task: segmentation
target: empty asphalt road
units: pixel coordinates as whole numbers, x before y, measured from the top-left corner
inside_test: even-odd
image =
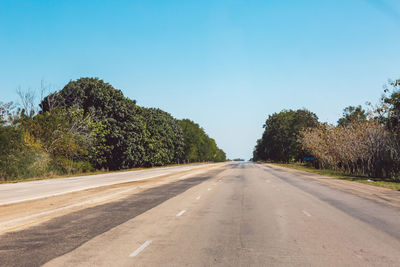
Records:
[[[0,265],[9,266],[130,266],[400,266],[400,209],[395,202],[400,196],[400,192],[389,191],[353,183],[324,183],[324,177],[313,175],[312,179],[303,173],[264,165],[248,163],[232,163],[178,180],[128,195],[123,198],[89,208],[69,213],[22,230],[4,233],[0,237]]]

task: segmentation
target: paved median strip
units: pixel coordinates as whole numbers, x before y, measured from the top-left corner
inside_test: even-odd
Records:
[[[152,243],[152,240],[147,240],[147,241],[134,251],[128,256],[130,257],[134,257],[138,255],[140,253],[148,246]]]

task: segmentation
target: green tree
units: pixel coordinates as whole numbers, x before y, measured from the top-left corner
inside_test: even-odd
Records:
[[[139,107],[135,101],[124,97],[121,91],[114,88],[109,84],[97,78],[82,78],[70,82],[61,90],[45,97],[40,104],[41,109],[38,113],[33,103],[35,94],[31,92],[25,93],[19,91],[22,110],[14,111],[12,103],[0,103],[0,148],[2,152],[0,156],[0,178],[9,179],[31,177],[46,174],[60,174],[89,171],[94,168],[121,169],[142,166],[158,166],[185,161],[225,161],[225,154],[207,134],[196,124],[188,120],[184,122],[178,121],[169,114],[159,109]]]
[[[316,127],[318,124],[318,119],[315,114],[305,109],[300,109],[296,111],[290,110],[284,110],[279,113],[275,113],[269,116],[264,126],[265,129],[261,139],[258,140],[253,155],[253,160],[268,160],[280,162],[286,162],[298,160],[302,160],[305,154],[297,140],[300,130],[307,127]]]
[[[187,162],[212,161],[225,161],[226,157],[225,153],[217,147],[215,140],[209,137],[205,132],[199,125],[188,119],[184,119],[179,121],[179,123],[183,131],[184,143],[183,149],[184,155],[183,159]]]
[[[217,148],[217,149],[214,159],[215,162],[221,162],[226,161],[226,153],[221,149]]]
[[[59,107],[48,111],[40,113],[33,117],[21,115],[19,122],[24,133],[25,144],[30,147],[34,147],[39,151],[46,153],[50,156],[51,160],[48,167],[59,173],[71,173],[77,171],[82,171],[76,169],[76,162],[81,161],[86,161],[88,158],[88,148],[91,144],[92,139],[91,132],[91,122],[90,117],[84,115],[83,110],[74,107],[67,109]],[[88,165],[89,170],[92,168]]]
[[[31,145],[27,142],[28,140],[23,127],[22,128],[20,118],[24,116],[24,112],[23,110],[18,113],[15,110],[15,106],[11,103],[0,103],[0,180],[12,180],[22,178],[35,176],[41,174],[41,170],[33,167],[34,163],[38,160],[39,152],[35,145]]]
[[[179,125],[177,120],[173,118],[170,114],[159,109],[149,108],[140,108],[145,124],[145,136],[143,142],[144,152],[143,165],[148,167],[153,166],[159,166],[167,164],[182,162],[183,150],[183,135],[181,127]]]
[[[365,122],[367,119],[367,114],[365,110],[359,105],[360,106],[350,106],[346,107],[343,111],[343,116],[337,122],[339,126],[347,126],[351,124],[356,123]]]
[[[384,122],[388,129],[400,136],[400,80],[395,81],[390,81],[388,87],[387,85],[384,91],[385,95],[381,98],[381,106],[379,109],[385,117]]]
[[[96,153],[103,155],[98,161],[94,154],[90,156],[92,163],[97,167],[102,167],[112,169],[122,169],[135,167],[141,165],[143,161],[145,151],[142,141],[145,135],[145,129],[144,122],[136,102],[123,96],[122,92],[114,88],[109,84],[97,78],[82,78],[70,82],[60,91],[52,94],[46,97],[41,103],[42,112],[46,112],[55,107],[61,107],[68,108],[76,106],[83,109],[86,114],[90,114],[95,121],[100,121],[106,130],[102,133],[104,142],[97,146]]]

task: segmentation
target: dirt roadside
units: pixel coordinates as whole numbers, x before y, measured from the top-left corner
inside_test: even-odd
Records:
[[[0,235],[4,233],[23,229],[66,214],[87,208],[118,200],[124,197],[144,191],[144,190],[191,177],[210,170],[222,167],[227,163],[222,163],[211,166],[207,166],[193,170],[187,170],[150,179],[94,188],[66,194],[34,200],[27,201],[13,204],[4,205],[0,205]]]
[[[320,184],[324,185],[346,192],[381,203],[383,203],[400,209],[400,192],[394,190],[381,187],[378,187],[366,184],[343,180],[331,177],[324,176],[317,174],[307,172],[283,167],[270,164],[261,164],[262,166],[266,166],[277,171],[283,171],[291,173],[307,179],[312,179],[316,182]]]

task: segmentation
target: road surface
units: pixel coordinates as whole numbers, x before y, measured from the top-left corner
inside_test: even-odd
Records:
[[[186,165],[170,167],[159,168],[130,171],[118,172],[94,175],[54,179],[5,184],[0,184],[0,205],[8,204],[48,197],[99,187],[111,185],[120,183],[144,180],[154,178],[179,172],[200,168],[211,165],[209,164],[195,164],[191,165]]]
[[[400,197],[400,192],[381,189],[349,182],[345,185],[340,181],[337,186],[334,182],[325,183],[322,176],[309,177],[301,172],[251,163],[233,163],[141,191],[117,200],[63,215],[22,230],[9,232],[0,235],[0,265],[9,266],[130,266],[400,266],[400,208],[395,200]]]

